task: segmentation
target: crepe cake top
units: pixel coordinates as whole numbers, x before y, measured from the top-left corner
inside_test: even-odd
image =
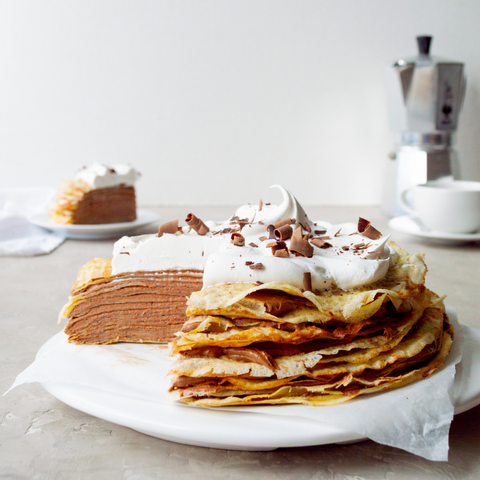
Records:
[[[178,227],[177,221],[171,222],[158,235],[143,235],[132,237],[122,237],[114,246],[112,265],[112,274],[139,271],[158,271],[170,269],[196,269],[204,271],[204,288],[225,283],[247,283],[280,281],[298,288],[304,288],[304,281],[310,281],[312,290],[324,290],[335,286],[345,290],[373,283],[383,278],[398,256],[395,250],[387,243],[388,237],[375,230],[366,220],[358,224],[348,223],[333,225],[327,222],[315,222],[310,220],[296,198],[287,190],[275,184],[284,197],[280,205],[263,204],[241,206],[230,219],[222,222],[209,221],[204,223],[190,213],[185,227]]]

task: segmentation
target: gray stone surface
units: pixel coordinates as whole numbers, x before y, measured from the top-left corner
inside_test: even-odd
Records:
[[[19,387],[0,399],[0,478],[17,479],[122,479],[135,480],[158,479],[187,479],[232,480],[248,478],[255,479],[335,480],[388,479],[480,479],[480,406],[455,417],[451,430],[449,462],[430,462],[414,455],[369,441],[353,444],[284,449],[268,452],[249,452],[218,450],[176,444],[147,436],[72,409],[51,396],[38,383]],[[29,258],[13,257],[0,257],[0,392],[5,392],[20,372],[32,362],[39,347],[62,328],[57,323],[58,312],[66,301],[79,268],[93,257],[110,258],[113,240],[93,241],[68,240],[51,254]],[[426,285],[438,293],[447,295],[446,303],[456,308],[461,323],[480,328],[480,244],[446,245],[425,242],[394,232],[393,239],[411,253],[424,251],[429,269]],[[370,220],[384,233],[389,232],[386,218],[375,208],[328,208],[306,208],[311,218],[334,222],[353,221],[360,215]],[[184,207],[155,209],[161,216],[161,221],[183,218],[190,210],[203,219],[223,219],[233,212],[232,208]]]

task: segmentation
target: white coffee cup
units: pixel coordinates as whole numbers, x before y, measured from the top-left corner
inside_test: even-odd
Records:
[[[415,186],[402,192],[400,196],[400,203],[403,209],[419,218],[423,224],[431,230],[448,233],[472,233],[480,230],[480,182],[452,180],[447,182],[434,181]],[[413,206],[409,201],[413,200]]]

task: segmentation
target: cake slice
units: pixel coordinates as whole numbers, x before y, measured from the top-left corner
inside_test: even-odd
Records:
[[[77,173],[73,181],[63,181],[50,211],[50,217],[55,223],[70,224],[104,224],[130,222],[136,220],[136,200],[134,184],[140,174],[128,165],[117,165],[110,167],[96,163],[89,167],[85,167]]]

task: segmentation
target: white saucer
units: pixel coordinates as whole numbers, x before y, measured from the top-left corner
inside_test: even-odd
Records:
[[[29,217],[29,221],[35,225],[65,236],[74,239],[104,239],[122,236],[133,232],[141,227],[143,227],[159,220],[159,216],[155,213],[143,210],[137,210],[137,220],[130,222],[93,225],[82,225],[62,224],[54,223],[49,217],[47,213],[38,214]]]
[[[466,234],[456,233],[451,233],[432,231],[425,227],[418,218],[411,215],[405,215],[401,216],[395,217],[388,221],[389,227],[393,230],[419,237],[452,242],[480,241],[480,232]]]

